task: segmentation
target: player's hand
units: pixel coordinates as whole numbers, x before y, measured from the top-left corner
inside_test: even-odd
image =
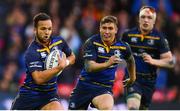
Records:
[[[123,81],[123,87],[127,87],[131,85],[136,81],[129,78]]]
[[[109,65],[112,65],[116,63],[121,63],[122,61],[120,58],[114,55],[110,57],[108,61]]]
[[[148,63],[152,65],[154,64],[154,59],[151,57],[152,56],[146,53],[143,53],[142,55],[144,62]]]
[[[58,56],[58,66],[60,70],[64,69],[66,66],[66,56],[64,52],[63,53],[62,59],[59,54]]]

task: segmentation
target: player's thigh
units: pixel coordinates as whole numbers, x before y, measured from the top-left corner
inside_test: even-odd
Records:
[[[154,91],[154,89],[149,87],[145,89],[142,96],[141,100],[141,104],[140,109],[143,110],[147,110],[149,107],[151,103],[152,98]]]
[[[98,96],[97,96],[93,98],[92,102],[95,107],[101,110],[111,110],[113,108],[114,102],[113,98],[111,94],[103,94]]]
[[[127,105],[128,109],[137,109],[135,110],[139,109],[141,102],[141,95],[137,93],[132,93],[132,95],[131,93],[127,99]]]
[[[42,107],[41,110],[63,110],[64,109],[62,105],[61,105],[59,101],[53,101],[49,103]]]

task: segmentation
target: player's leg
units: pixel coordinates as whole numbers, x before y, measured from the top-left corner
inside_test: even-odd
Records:
[[[18,94],[14,100],[13,102],[10,110],[34,110],[38,109],[38,108],[40,104],[41,103],[37,102],[38,100],[36,96],[36,98],[32,97],[31,97],[27,95]]]
[[[42,107],[41,110],[63,110],[64,109],[62,105],[61,105],[59,101],[53,101],[49,103]]]
[[[142,86],[136,81],[134,84],[125,88],[126,100],[127,104],[127,108],[130,110],[138,110],[140,107],[142,95]]]
[[[93,98],[92,102],[95,107],[100,110],[112,110],[114,103],[113,96],[110,94],[104,94],[97,96]]]
[[[141,95],[137,93],[133,93],[129,95],[128,94],[127,101],[127,108],[130,110],[138,110],[140,107],[141,99]]]
[[[143,94],[141,100],[140,110],[148,110],[151,104],[152,97],[155,89],[154,90],[154,86],[150,87],[151,86],[146,86],[145,88],[144,86]]]
[[[88,106],[91,101],[92,96],[91,91],[92,91],[91,88],[82,84],[80,84],[78,83],[76,87],[72,92],[69,99],[69,104],[68,109],[71,110],[87,110]]]

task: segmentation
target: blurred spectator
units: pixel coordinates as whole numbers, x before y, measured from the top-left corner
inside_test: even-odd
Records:
[[[111,0],[105,0],[105,2],[103,6],[103,9],[101,17],[109,15],[113,14],[112,13],[114,5],[115,7],[115,2]]]
[[[76,57],[79,53],[79,49],[82,43],[81,44],[81,39],[76,29],[75,28],[75,22],[77,18],[76,16],[71,13],[67,19],[66,18],[64,26],[61,28],[60,32],[60,35],[64,38],[70,47],[76,55]]]
[[[0,87],[0,91],[4,91],[6,92],[10,91],[8,92],[17,91],[18,87],[17,88],[18,84],[16,82],[15,84],[14,78],[18,70],[18,69],[17,65],[15,61],[11,61],[7,63],[3,70],[2,75],[1,73]]]
[[[176,59],[175,64],[175,69],[174,67],[175,71],[175,74],[180,75],[180,41],[179,41],[176,48],[174,49],[175,61]]]
[[[171,87],[173,89],[177,92],[175,100],[179,102],[180,102],[180,41],[176,42],[178,43],[175,48],[174,50],[175,64],[174,71],[169,74],[169,79],[168,77],[169,81],[169,84]]]
[[[180,44],[180,20],[179,23],[176,24],[176,28],[175,31],[176,37],[175,35],[176,39],[175,38],[176,43],[175,46]],[[176,50],[178,49],[177,47]]]
[[[133,15],[136,15],[141,7],[141,6],[146,5],[148,5],[154,7],[156,10],[161,12],[162,13],[168,14],[166,15],[169,17],[171,17],[173,12],[172,8],[171,1],[167,0],[134,0],[133,2],[132,9],[133,10],[131,10]]]
[[[117,15],[119,22],[119,34],[121,34],[125,29],[130,28],[135,25],[137,19],[134,15],[138,13],[139,8],[143,5],[149,5],[155,7],[158,12],[156,27],[159,30],[163,31],[167,36],[170,45],[171,51],[173,51],[176,58],[176,64],[174,70],[163,70],[159,77],[159,87],[164,89],[156,93],[160,99],[164,97],[163,101],[169,101],[175,96],[173,95],[177,96],[174,101],[179,100],[180,102],[180,93],[179,82],[180,74],[179,55],[180,47],[179,49],[180,39],[180,0],[112,0],[102,0],[98,1],[94,0],[0,0],[0,14],[1,18],[0,23],[0,90],[3,91],[8,92],[8,91],[16,93],[16,89],[18,84],[23,82],[25,73],[23,59],[24,51],[34,38],[33,31],[32,17],[36,14],[40,12],[45,12],[51,15],[53,20],[53,35],[62,35],[72,49],[75,54],[77,59],[75,65],[74,65],[63,71],[62,75],[60,75],[58,80],[59,84],[65,88],[65,92],[60,92],[61,96],[64,94],[68,100],[68,95],[76,83],[76,79],[79,74],[83,62],[81,52],[82,43],[98,30],[98,26],[97,25],[102,16],[110,14],[111,15]],[[122,72],[117,76],[116,87],[116,97],[118,94],[122,95],[122,87],[117,87],[122,78],[118,76],[122,73]]]
[[[29,46],[29,45],[32,41],[34,39],[33,30],[33,24],[30,24],[26,26],[25,31],[25,35],[26,39],[25,37],[26,41],[25,47],[26,45],[26,47]]]
[[[79,33],[82,33],[82,38],[83,42],[88,38],[91,36],[92,36],[93,32],[95,32],[98,28],[96,27],[97,23],[100,19],[101,15],[100,17],[100,12],[97,8],[96,6],[95,8],[95,4],[94,2],[96,1],[90,0],[87,1],[87,6],[83,8],[85,9],[82,10],[82,16],[81,21],[82,29],[79,30],[83,30]]]
[[[49,8],[49,11],[52,18],[53,26],[53,35],[58,35],[59,33],[60,23],[61,25],[61,19],[59,17],[59,10],[60,6],[59,5],[59,1],[57,0],[51,0]]]
[[[129,17],[128,13],[124,10],[122,10],[118,13],[117,17],[118,15],[119,27],[119,35],[121,35],[125,30],[129,28]]]

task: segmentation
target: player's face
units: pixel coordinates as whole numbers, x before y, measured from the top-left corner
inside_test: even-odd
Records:
[[[35,27],[35,34],[38,40],[42,43],[48,43],[50,39],[50,37],[52,33],[52,24],[51,20],[42,20],[44,21],[39,21],[37,27],[36,29]]]
[[[146,8],[147,9],[143,9],[140,13],[139,18],[139,25],[141,30],[147,32],[147,31],[151,31],[153,29],[155,22],[155,12],[152,12],[150,9]]]
[[[106,24],[102,24],[100,27],[100,33],[103,41],[106,42],[113,42],[115,38],[115,34],[117,33],[117,28],[115,24],[113,23],[104,23]]]

